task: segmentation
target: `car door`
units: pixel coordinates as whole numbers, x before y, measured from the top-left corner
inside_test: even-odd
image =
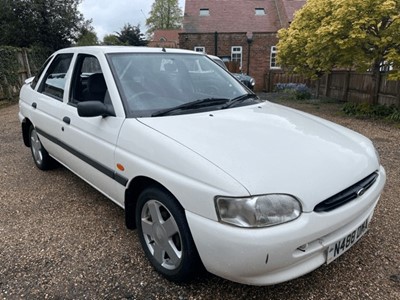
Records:
[[[102,69],[109,71],[104,58],[102,67],[97,56],[86,54],[78,54],[71,77],[68,100],[68,103],[65,108],[61,117],[62,123],[62,138],[65,148],[70,154],[64,158],[64,162],[69,168],[110,198],[118,204],[123,206],[124,193],[127,180],[116,175],[115,151],[118,135],[125,118],[117,108],[115,116],[79,117],[77,110],[77,103],[87,101],[99,101],[107,103],[110,109],[114,109],[117,99],[110,99],[117,96],[116,88],[113,84],[111,75],[107,76]],[[110,94],[109,85],[115,88]]]
[[[65,89],[70,73],[70,68],[73,56],[73,53],[65,53],[56,55],[49,65],[37,86],[31,86],[38,89],[32,93],[33,97],[29,99],[31,108],[30,119],[35,127],[38,134],[43,145],[50,155],[58,159],[62,156],[63,150],[58,143],[58,138],[61,132],[61,112],[64,105],[63,101],[65,94]]]

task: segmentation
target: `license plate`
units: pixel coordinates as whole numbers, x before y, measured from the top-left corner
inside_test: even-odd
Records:
[[[367,232],[368,228],[369,218],[367,218],[364,222],[349,234],[337,241],[331,244],[328,249],[327,259],[326,263],[328,264],[330,263],[344,253],[350,248]]]

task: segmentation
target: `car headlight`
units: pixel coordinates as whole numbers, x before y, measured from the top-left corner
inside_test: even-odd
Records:
[[[249,228],[254,227],[265,227],[285,223],[297,219],[301,213],[301,205],[299,201],[292,196],[284,194],[267,194],[269,195],[264,195],[242,198],[216,197],[216,208],[220,221],[236,226]]]
[[[253,87],[255,85],[255,81],[252,77],[250,80],[250,83]]]

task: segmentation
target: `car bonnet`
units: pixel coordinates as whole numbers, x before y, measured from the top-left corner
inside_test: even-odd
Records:
[[[350,186],[378,169],[379,165],[374,149],[370,140],[346,128],[313,116],[275,104],[267,102],[260,104],[211,112],[152,118],[142,118],[140,121],[184,145],[218,166],[237,180],[253,195],[272,193],[284,193],[293,195],[301,200],[305,211],[312,210],[316,204]]]

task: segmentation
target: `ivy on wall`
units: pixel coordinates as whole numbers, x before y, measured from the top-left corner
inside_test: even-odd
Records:
[[[0,46],[0,98],[12,99],[19,90],[23,83],[23,79],[32,76],[34,76],[46,59],[51,53],[51,49],[40,47],[23,48],[19,48],[8,46]]]
[[[20,85],[19,80],[19,69],[20,65],[17,58],[18,48],[6,46],[0,48],[0,87],[4,94],[5,98],[12,98],[12,87],[18,86]]]
[[[34,47],[29,48],[27,52],[28,59],[30,66],[31,72],[33,77],[39,69],[46,60],[52,53],[53,52],[51,49],[37,46],[32,46]]]

